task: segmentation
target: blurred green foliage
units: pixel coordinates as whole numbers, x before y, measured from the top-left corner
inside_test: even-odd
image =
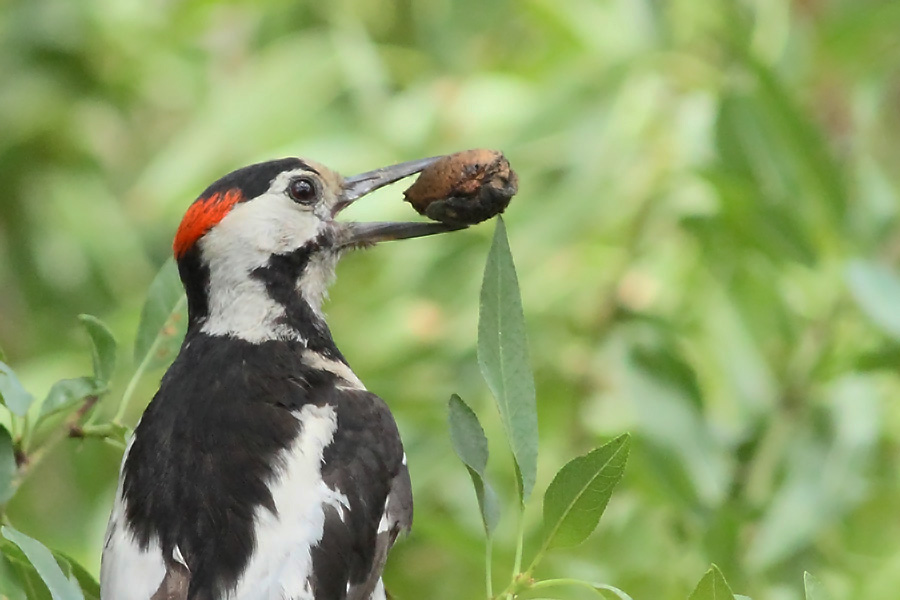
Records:
[[[309,156],[349,174],[406,159],[475,147],[501,147],[520,174],[520,191],[506,218],[521,285],[538,401],[541,439],[536,489],[545,489],[559,466],[627,430],[633,434],[629,464],[596,533],[580,546],[548,555],[539,574],[610,582],[637,598],[684,599],[713,561],[736,592],[758,599],[800,600],[805,570],[815,573],[833,597],[895,600],[900,581],[900,484],[898,217],[900,112],[900,4],[886,0],[493,0],[344,0],[333,2],[140,2],[136,0],[9,0],[0,15],[0,345],[27,390],[42,399],[56,380],[91,372],[91,343],[76,315],[98,314],[129,349],[149,283],[167,256],[179,216],[198,192],[224,172],[251,162],[286,155]],[[449,236],[385,246],[344,259],[327,308],[335,337],[361,379],[393,407],[407,447],[417,510],[413,535],[394,549],[385,579],[398,598],[460,599],[482,596],[483,526],[465,469],[455,460],[446,425],[446,399],[456,391],[478,411],[491,444],[490,476],[504,504],[516,501],[515,473],[475,355],[478,291],[492,227],[483,226]],[[122,449],[89,439],[65,441],[25,479],[6,511],[15,527],[96,570]],[[406,218],[412,213],[393,188],[347,212],[354,219]],[[514,560],[515,523],[506,517],[495,532],[496,570]],[[134,424],[162,374],[157,368],[138,385],[127,420]],[[541,545],[540,503],[532,502],[526,518],[526,557]],[[122,356],[115,368],[110,398],[119,397],[135,366]],[[559,589],[566,598],[590,598],[590,591]],[[115,402],[105,400],[96,410],[112,415]]]

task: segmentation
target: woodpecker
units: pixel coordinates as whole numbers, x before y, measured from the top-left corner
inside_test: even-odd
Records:
[[[414,238],[462,228],[458,225],[413,222],[359,223],[334,220],[340,211],[368,192],[423,170],[438,158],[411,161],[346,178],[313,161],[287,157],[238,169],[213,183],[189,207],[175,235],[173,250],[187,298],[188,328],[181,349],[135,429],[125,451],[102,556],[101,589],[103,600],[385,600],[381,576],[386,557],[398,534],[409,529],[412,517],[412,497],[406,458],[395,421],[385,402],[363,386],[334,342],[322,311],[322,301],[342,253],[387,240]]]

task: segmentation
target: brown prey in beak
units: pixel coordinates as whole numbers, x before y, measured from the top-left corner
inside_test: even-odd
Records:
[[[384,241],[405,239],[419,237],[465,229],[466,225],[455,224],[412,222],[377,222],[367,223],[349,222],[340,224],[339,246],[343,247],[367,245]],[[340,201],[334,206],[333,215],[337,215],[342,210],[366,194],[419,172],[444,157],[440,156],[415,160],[377,169],[353,176],[344,179]]]

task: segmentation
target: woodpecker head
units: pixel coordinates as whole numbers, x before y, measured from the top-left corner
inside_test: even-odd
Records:
[[[339,212],[367,193],[418,172],[438,159],[434,158],[407,162],[346,178],[320,164],[296,158],[287,158],[248,166],[228,174],[207,188],[188,209],[174,239],[173,249],[188,299],[189,330],[214,335],[232,336],[256,343],[279,339],[298,341],[311,349],[337,355],[321,313],[321,303],[342,251],[387,240],[419,237],[460,228],[439,223],[359,223],[335,221]]]

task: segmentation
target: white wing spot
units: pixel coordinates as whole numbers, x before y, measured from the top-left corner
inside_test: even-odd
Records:
[[[172,558],[178,563],[184,566],[189,572],[189,568],[181,552],[179,547],[176,545],[173,550],[173,554]]]
[[[340,361],[327,358],[316,352],[312,351],[305,351],[302,356],[303,363],[313,369],[322,370],[329,372],[344,380],[348,385],[338,386],[343,389],[351,389],[366,390],[365,386],[348,365]]]

